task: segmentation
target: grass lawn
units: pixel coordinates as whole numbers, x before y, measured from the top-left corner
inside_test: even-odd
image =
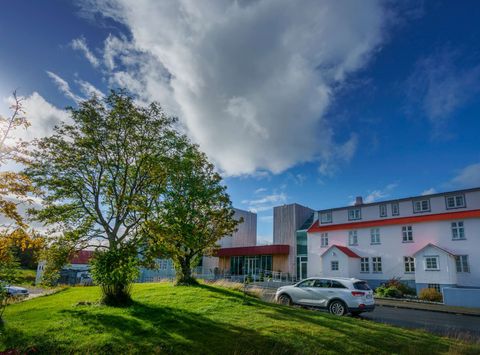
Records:
[[[216,353],[281,354],[302,353],[306,354],[325,353],[415,353],[419,354],[436,353],[480,353],[480,345],[465,344],[455,340],[436,336],[422,331],[407,330],[364,320],[347,317],[337,318],[328,314],[266,303],[250,297],[248,304],[243,304],[242,293],[224,288],[206,285],[195,287],[174,287],[166,283],[134,285],[134,304],[127,308],[112,308],[96,304],[100,294],[98,287],[79,287],[69,288],[55,294],[8,306],[4,315],[5,321],[0,327],[0,351],[13,348],[23,351],[34,348],[41,353],[90,353],[94,354],[155,353]]]
[[[36,272],[36,270],[19,268],[17,271],[17,275],[15,279],[14,285],[27,287],[36,285],[35,284]]]

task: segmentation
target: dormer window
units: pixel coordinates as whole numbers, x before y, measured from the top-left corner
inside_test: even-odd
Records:
[[[428,199],[422,199],[424,200],[419,200],[413,201],[413,209],[414,213],[430,212],[430,200]]]
[[[322,212],[320,215],[320,220],[322,224],[329,223],[333,222],[332,221],[332,212],[330,211],[326,212]]]
[[[351,220],[357,220],[361,219],[361,209],[359,208],[355,208],[348,210],[348,219]]]
[[[465,200],[465,198],[463,194],[459,194],[461,195],[456,195],[446,196],[446,208],[449,209],[463,208],[466,207]]]
[[[383,204],[379,205],[380,218],[381,217],[387,217],[387,206],[386,204]]]

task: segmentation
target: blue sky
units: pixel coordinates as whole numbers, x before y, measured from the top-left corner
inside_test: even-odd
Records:
[[[478,23],[480,3],[466,0],[460,7],[452,1],[403,2],[347,1],[304,1],[301,6],[288,2],[267,0],[227,2],[153,1],[131,2],[124,0],[101,1],[85,0],[80,2],[57,1],[16,1],[1,5],[0,22],[0,112],[6,113],[6,99],[15,87],[26,99],[27,112],[33,124],[28,137],[49,134],[54,123],[68,118],[61,110],[96,91],[105,92],[111,87],[126,87],[143,102],[157,100],[172,114],[178,115],[187,132],[207,153],[224,175],[235,207],[258,211],[258,240],[270,241],[272,233],[272,206],[295,202],[317,209],[347,205],[359,194],[368,202],[480,185],[480,94],[480,27]]]

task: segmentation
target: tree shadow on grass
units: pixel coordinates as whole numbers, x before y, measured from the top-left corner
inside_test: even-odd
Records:
[[[293,319],[306,323],[327,328],[330,334],[336,334],[340,337],[322,338],[322,342],[329,348],[339,351],[347,351],[345,341],[341,335],[347,336],[349,346],[358,342],[358,350],[371,351],[380,348],[387,352],[411,353],[416,352],[430,352],[434,353],[447,352],[456,346],[453,341],[445,339],[440,342],[439,337],[424,331],[413,331],[381,324],[366,320],[354,319],[350,317],[336,317],[319,311],[306,310],[269,303],[247,295],[248,302],[254,305],[261,305],[262,309],[256,311],[269,318],[287,322]],[[244,300],[244,295],[236,291],[203,284],[198,286],[209,291],[240,300]],[[311,341],[311,333],[307,334],[297,331],[297,337],[305,339],[305,345]]]

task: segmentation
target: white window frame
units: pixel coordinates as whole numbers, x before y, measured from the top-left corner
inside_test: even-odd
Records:
[[[332,223],[332,211],[326,211],[328,212],[324,212],[320,213],[320,223],[323,224]]]
[[[457,194],[455,195],[451,195],[445,196],[445,202],[446,208],[447,210],[452,209],[465,208],[466,206],[465,194]],[[450,198],[453,203],[452,205],[449,204],[450,200]]]
[[[360,220],[361,218],[361,208],[352,208],[348,210],[348,220]]]
[[[324,248],[328,247],[329,242],[328,237],[328,233],[326,232],[322,233],[321,234],[321,247]]]
[[[465,233],[464,221],[453,221],[452,223],[451,221],[452,236],[452,240],[466,240]]]
[[[339,261],[337,260],[332,260],[331,263],[331,271],[339,271]]]
[[[356,230],[351,230],[349,231],[348,242],[350,246],[354,246],[358,245],[358,231]]]
[[[372,269],[373,273],[382,273],[383,268],[382,265],[382,258],[380,257],[372,257]]]
[[[364,257],[360,259],[360,272],[363,273],[368,273],[370,272],[369,263],[369,257]]]
[[[433,283],[429,283],[428,285],[427,283],[427,288],[429,288],[437,290],[439,292],[441,292],[440,284]]]
[[[397,202],[393,203],[391,203],[392,216],[396,216],[400,215],[399,210],[399,203]]]
[[[387,217],[387,204],[380,204],[379,207],[379,213],[380,217]]]
[[[405,273],[415,273],[415,260],[413,257],[409,256],[404,256],[404,267]]]
[[[413,205],[413,213],[419,213],[430,212],[431,210],[430,199],[420,199],[412,201]]]
[[[405,243],[410,243],[414,242],[413,235],[413,227],[410,225],[406,225],[408,226],[402,226],[402,242]]]
[[[373,245],[377,245],[381,244],[380,239],[380,228],[371,228],[370,231],[371,243],[369,244]]]
[[[456,269],[457,273],[469,273],[470,271],[469,263],[468,259],[468,255],[456,255],[455,258],[456,265]]]
[[[439,271],[440,269],[439,260],[439,256],[437,255],[430,255],[428,256],[424,256],[424,267],[425,271]],[[428,265],[429,263],[429,259],[434,260],[435,260],[436,267],[429,267]]]

